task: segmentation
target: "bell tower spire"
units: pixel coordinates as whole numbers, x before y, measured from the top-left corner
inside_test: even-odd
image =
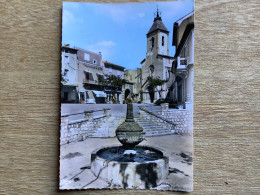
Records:
[[[154,21],[159,20],[161,20],[161,12],[159,12],[158,6],[157,4],[157,9],[155,15]]]
[[[147,55],[154,56],[156,57],[158,54],[165,55],[169,55],[168,44],[169,37],[169,32],[162,21],[161,14],[157,4],[157,8],[155,13],[154,14],[154,18],[153,23],[147,34]]]

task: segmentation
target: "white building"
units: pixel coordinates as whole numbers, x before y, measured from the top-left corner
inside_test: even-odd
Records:
[[[61,94],[61,102],[64,103],[105,103],[106,95],[101,87],[98,82],[98,78],[104,76],[103,71],[102,54],[98,53],[91,52],[83,49],[77,48],[70,48],[68,44],[62,47],[62,70],[63,78]]]
[[[171,87],[171,92],[170,96],[176,101],[179,107],[192,110],[193,106],[193,91],[194,67],[193,69],[194,63],[194,11],[180,19],[174,23],[173,38],[173,46],[176,46],[175,60],[173,63],[172,70],[175,75],[175,81]]]
[[[80,84],[78,80],[78,72],[77,53],[77,49],[71,48],[67,45],[62,47],[62,53],[61,57],[62,63],[61,71],[63,76],[62,75],[63,78],[61,90],[61,102],[68,103],[77,103],[78,101],[78,88]]]

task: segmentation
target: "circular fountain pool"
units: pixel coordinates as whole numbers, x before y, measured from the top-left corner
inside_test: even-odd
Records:
[[[156,148],[148,146],[136,146],[130,149],[128,147],[127,149],[122,146],[114,146],[112,147],[107,147],[98,149],[92,152],[91,157],[91,170],[95,176],[103,179],[110,183],[111,188],[123,188],[148,189],[160,185],[166,178],[168,174],[169,166],[168,161],[168,157],[164,156],[163,152]]]

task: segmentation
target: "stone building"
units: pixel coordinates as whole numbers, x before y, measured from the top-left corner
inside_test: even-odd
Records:
[[[80,98],[80,102],[83,103],[105,103],[106,95],[101,85],[99,85],[98,80],[99,77],[103,77],[103,70],[102,57],[101,53],[96,53],[89,51],[81,49],[78,49],[77,56],[78,56],[78,60],[79,70],[78,79],[81,84],[79,90]]]
[[[106,61],[102,61],[102,57],[101,53],[96,53],[82,49],[78,48],[70,48],[68,44],[64,46],[62,46],[62,69],[63,79],[61,93],[61,102],[64,103],[122,103],[122,88],[119,88],[111,86],[104,86],[100,85],[99,80],[100,76],[101,77],[105,78],[106,75],[112,75],[120,77],[122,80],[124,77],[124,67]]]
[[[138,68],[134,70],[126,70],[124,73],[124,77],[128,82],[124,85],[123,90],[123,98],[124,100],[128,98],[133,98],[131,99],[135,102],[140,102],[141,100],[141,95],[142,77],[142,70],[139,68]]]
[[[64,103],[105,103],[106,95],[103,88],[99,85],[98,81],[98,77],[102,77],[104,76],[103,72],[103,68],[102,57],[101,53],[96,53],[88,51],[78,48],[70,48],[68,44],[62,47],[62,67],[63,79],[61,93],[61,102]]]
[[[106,86],[104,87],[104,91],[107,95],[106,103],[122,103],[122,88],[115,87],[111,86]],[[107,61],[103,61],[103,67],[104,65],[103,71],[104,75],[112,75],[122,78],[120,79],[124,79],[124,71],[125,67],[118,65],[115,64]]]
[[[149,83],[147,79],[149,76],[154,78],[158,78],[162,80],[166,80],[170,78],[173,57],[169,56],[169,32],[163,23],[160,15],[158,9],[156,15],[156,16],[151,27],[146,36],[147,38],[147,47],[146,58],[141,62],[142,70],[142,84],[141,88],[142,92],[141,98],[143,103],[151,103],[155,102],[158,98],[165,98],[167,93],[167,88],[165,83],[162,88],[158,87],[155,89],[149,85]],[[159,96],[161,91],[161,97]]]
[[[173,38],[173,44],[176,48],[176,52],[174,58],[175,59],[173,63],[172,70],[175,76],[174,82],[171,87],[171,95],[172,99],[176,101],[179,107],[187,109],[192,110],[193,106],[193,76],[194,54],[194,11],[180,19],[174,23]]]

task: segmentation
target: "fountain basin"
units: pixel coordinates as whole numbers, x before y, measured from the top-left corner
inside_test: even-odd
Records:
[[[155,187],[159,185],[167,178],[169,169],[169,161],[168,157],[164,156],[163,152],[156,148],[148,146],[136,146],[130,150],[125,148],[121,146],[114,146],[110,147],[106,147],[97,149],[91,153],[91,170],[93,174],[97,177],[102,179],[110,183],[111,188],[138,189],[149,189]],[[132,149],[134,152],[130,153]]]

